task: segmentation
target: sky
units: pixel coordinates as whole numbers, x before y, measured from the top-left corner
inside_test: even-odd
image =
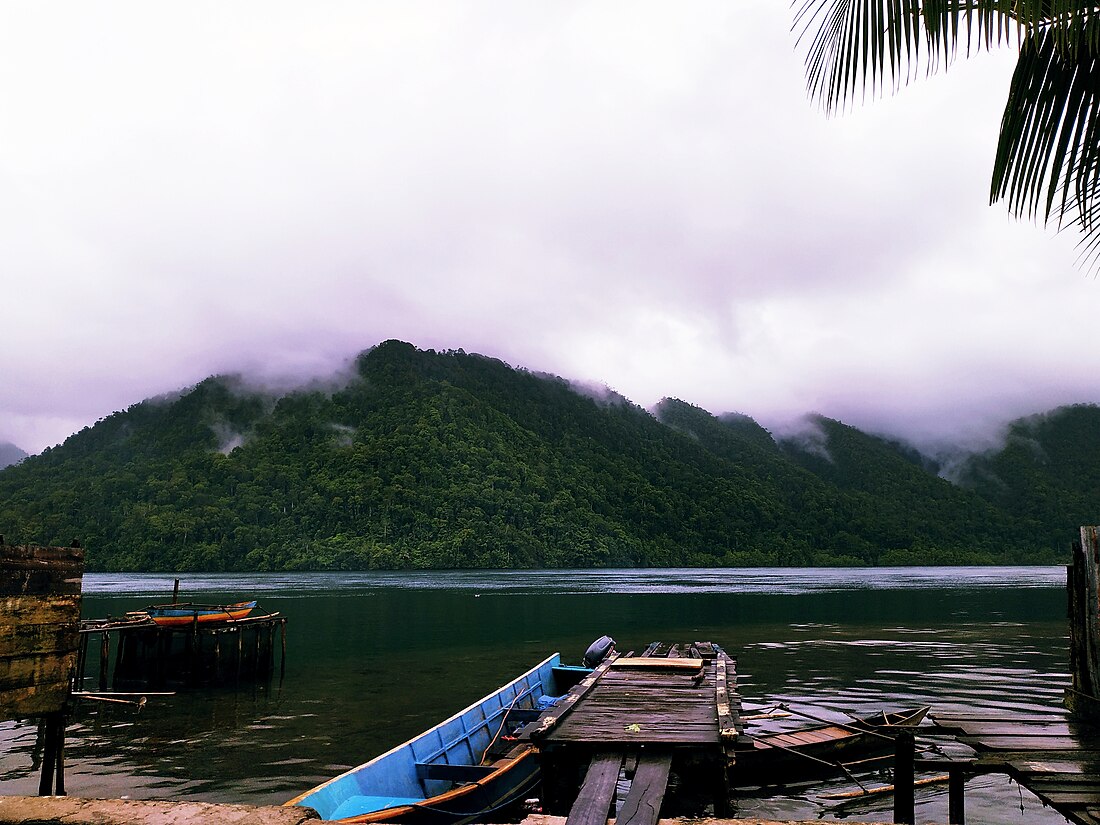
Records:
[[[129,405],[229,371],[285,382],[334,372],[354,354],[392,337],[426,348],[481,352],[521,367],[608,386],[646,408],[671,395],[718,413],[737,410],[779,430],[809,411],[922,444],[990,439],[1010,419],[1068,403],[1100,401],[1100,348],[1094,338],[1100,280],[1077,263],[1076,237],[1013,218],[987,199],[997,131],[1016,54],[1011,46],[959,60],[942,72],[828,118],[808,97],[790,9],[784,2],[503,2],[394,0],[197,3],[7,3],[0,14],[0,437],[34,453]]]

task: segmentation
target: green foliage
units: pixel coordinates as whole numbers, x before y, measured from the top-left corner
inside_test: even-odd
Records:
[[[210,378],[176,398],[144,401],[70,437],[63,445],[0,472],[0,531],[12,540],[59,544],[81,538],[92,570],[211,571],[253,570],[687,566],[776,566],[928,563],[930,548],[951,558],[1007,561],[1043,560],[1053,545],[1036,545],[1034,538],[1056,533],[1028,529],[978,492],[952,487],[891,446],[835,422],[822,421],[837,459],[822,464],[784,443],[782,448],[757,424],[743,415],[720,419],[680,401],[664,401],[653,415],[614,395],[599,400],[576,393],[562,380],[514,370],[499,361],[460,352],[436,353],[391,340],[359,356],[357,377],[337,392],[304,391],[276,397],[231,378]]]

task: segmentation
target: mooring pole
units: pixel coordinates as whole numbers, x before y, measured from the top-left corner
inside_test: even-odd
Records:
[[[949,769],[949,809],[948,822],[952,825],[965,825],[964,796],[964,791],[966,776],[962,770],[956,769]]]
[[[62,737],[64,728],[56,723],[61,713],[50,713],[45,716],[41,727],[43,738],[42,770],[39,789],[39,796],[48,796],[53,794],[55,771],[61,759],[59,752],[59,732]]]
[[[101,642],[98,687],[99,691],[106,691],[110,653],[110,638],[107,629],[101,630]]]
[[[172,600],[172,604],[177,604],[178,602],[179,589],[180,583],[180,579],[174,579],[174,584]]]
[[[286,674],[286,619],[279,619],[278,628],[279,644],[283,649],[282,656],[279,656],[278,675],[278,683],[282,685]]]
[[[895,739],[894,792],[894,822],[912,825],[915,821],[914,763],[915,755],[914,733],[910,730],[900,730]]]

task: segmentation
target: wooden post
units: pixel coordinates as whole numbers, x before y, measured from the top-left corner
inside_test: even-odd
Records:
[[[961,769],[949,769],[949,809],[948,822],[952,825],[965,825],[964,794],[966,775]]]
[[[124,658],[124,649],[128,641],[128,637],[125,632],[120,630],[115,657],[114,670],[112,678],[112,689],[118,690],[118,681],[120,672],[123,672]]]
[[[83,690],[88,644],[90,634],[86,633],[79,634],[77,660],[74,672],[73,688],[77,690]]]
[[[1094,713],[1100,711],[1100,592],[1100,527],[1086,526],[1080,528],[1080,541],[1073,546],[1073,563],[1067,570],[1067,587],[1069,620],[1071,687],[1066,696],[1066,704],[1071,710]]]
[[[915,821],[914,764],[915,752],[914,733],[910,730],[900,730],[895,739],[894,790],[894,822],[912,825]]]
[[[101,630],[101,637],[98,689],[103,692],[107,690],[108,669],[110,656],[110,638],[107,630]]]
[[[40,796],[54,795],[56,786],[56,795],[65,795],[63,764],[65,724],[63,710],[44,715],[42,729],[44,742],[39,792]]]
[[[188,684],[193,685],[198,684],[199,678],[198,668],[199,652],[198,615],[196,612],[192,618],[191,631],[188,638]]]
[[[243,632],[239,626],[233,629],[236,636],[236,662],[235,683],[239,684],[242,670],[243,646]]]
[[[285,676],[286,662],[286,620],[284,617],[280,622],[281,651],[280,668],[280,683]]]
[[[179,592],[180,581],[178,578],[174,580],[173,594],[172,599],[172,604],[177,604]]]

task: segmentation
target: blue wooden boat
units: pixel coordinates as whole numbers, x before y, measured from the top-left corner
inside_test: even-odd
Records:
[[[422,823],[463,823],[475,820],[526,798],[539,782],[538,762],[531,743],[514,741],[510,736],[592,671],[587,667],[564,666],[556,653],[500,689],[425,732],[366,763],[348,771],[285,803],[313,808],[325,819],[348,823],[399,822]]]

